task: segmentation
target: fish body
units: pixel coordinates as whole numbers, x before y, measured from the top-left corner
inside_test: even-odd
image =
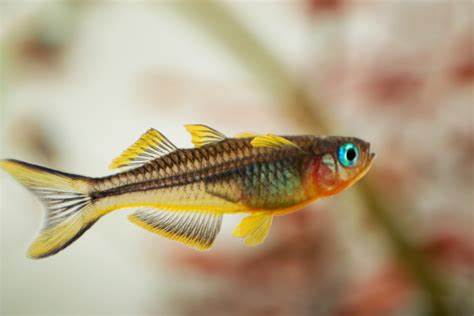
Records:
[[[0,166],[35,193],[47,207],[47,218],[45,226],[28,251],[31,258],[39,258],[51,255],[63,249],[93,225],[99,218],[112,211],[128,208],[136,210],[129,218],[132,222],[159,235],[179,241],[189,246],[203,250],[211,247],[220,228],[222,215],[232,213],[249,213],[234,231],[234,236],[244,238],[247,245],[257,245],[264,240],[270,228],[273,216],[290,213],[319,198],[336,194],[362,177],[370,168],[374,155],[370,151],[370,145],[360,139],[349,137],[287,136],[244,134],[234,138],[229,138],[217,131],[204,125],[186,125],[196,148],[178,149],[163,135],[152,128],[112,163],[111,168],[129,168],[121,172],[101,178],[91,178],[73,175],[14,160],[1,161]]]

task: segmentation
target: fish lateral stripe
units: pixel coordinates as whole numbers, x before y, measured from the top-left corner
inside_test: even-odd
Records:
[[[290,157],[305,157],[305,153],[294,147],[286,147],[279,150],[253,147],[250,143],[251,139],[227,139],[218,143],[194,149],[181,149],[159,158],[150,163],[123,173],[100,179],[98,185],[98,190],[93,196],[98,198],[145,190],[150,190],[183,185],[203,181],[207,182],[245,167],[261,163],[276,161]]]

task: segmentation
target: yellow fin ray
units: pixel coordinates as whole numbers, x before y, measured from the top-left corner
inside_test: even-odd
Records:
[[[222,218],[222,214],[214,212],[173,212],[161,211],[154,209],[141,209],[129,216],[129,220],[133,223],[147,230],[162,236],[179,242],[199,250],[205,250],[211,247],[217,235],[220,230]]]
[[[239,133],[233,137],[237,138],[253,138],[258,136],[257,134],[250,132],[241,132],[243,133]]]
[[[41,188],[47,188],[67,191],[80,183],[66,174],[57,172],[53,173],[48,170],[49,169],[23,162],[14,160],[0,160],[0,167],[6,171],[18,181],[28,188],[30,189]]]
[[[155,129],[151,128],[144,134],[133,144],[123,152],[120,156],[113,160],[109,167],[110,169],[114,169],[123,167],[140,166],[161,156],[177,150],[177,147],[161,133]]]
[[[60,251],[77,239],[95,223],[97,219],[85,222],[81,214],[77,214],[50,228],[44,228],[36,239],[32,243],[29,248],[27,254],[31,258],[37,259],[52,255]]]
[[[216,130],[209,127],[205,125],[198,124],[192,125],[194,124],[189,124],[184,126],[191,135],[192,138],[191,142],[197,147],[201,147],[205,145],[218,142],[226,139],[226,136]]]
[[[44,226],[36,239],[31,245],[28,251],[28,256],[32,258],[42,258],[56,253],[65,248],[82,235],[100,216],[90,204],[92,198],[88,195],[90,179],[76,175],[69,174],[24,162],[12,160],[0,160],[0,167],[9,173],[38,197],[46,208],[46,215]]]
[[[273,216],[271,215],[261,213],[245,217],[233,231],[233,236],[236,237],[244,238],[246,246],[255,246],[262,243],[268,234],[272,223]]]
[[[291,141],[283,137],[277,135],[271,134],[266,134],[268,135],[257,136],[251,141],[251,145],[254,147],[272,147],[276,148],[286,146],[290,146],[298,148],[300,147]]]

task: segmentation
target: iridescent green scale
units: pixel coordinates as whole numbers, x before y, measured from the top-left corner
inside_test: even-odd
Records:
[[[242,168],[243,170],[234,174],[235,179],[241,188],[242,193],[241,198],[241,202],[253,208],[262,209],[273,209],[286,207],[300,202],[306,198],[301,179],[301,159],[284,159],[279,161],[256,163]]]

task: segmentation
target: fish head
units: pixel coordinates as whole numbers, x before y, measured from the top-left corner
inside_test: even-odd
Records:
[[[354,137],[350,137],[331,136],[316,139],[312,147],[312,157],[309,166],[310,179],[312,190],[319,197],[333,195],[349,187],[363,177],[371,167],[375,154],[371,152],[369,143]]]

